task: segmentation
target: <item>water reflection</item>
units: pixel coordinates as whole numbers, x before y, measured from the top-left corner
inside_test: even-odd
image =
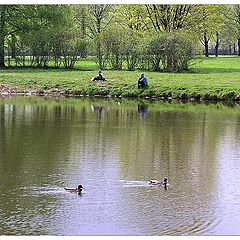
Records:
[[[105,113],[106,109],[104,106],[91,105],[91,108],[92,110],[96,115],[99,120],[103,120],[104,118]]]
[[[224,224],[234,216],[235,221],[239,220],[240,179],[239,174],[240,167],[239,156],[240,108],[236,105],[231,107],[220,104],[208,104],[156,102],[120,101],[75,99],[14,98],[0,100],[0,181],[1,185],[0,202],[0,234],[30,235],[177,235],[224,234]],[[165,177],[169,179],[170,184],[166,192],[163,187],[149,186],[148,181],[152,179],[161,179]],[[64,191],[63,187],[76,186],[83,183],[85,190],[81,197]],[[232,234],[240,233],[237,227],[233,225]],[[231,234],[228,227],[225,233]]]
[[[142,103],[140,104],[138,104],[138,110],[140,118],[140,119],[144,120],[146,118],[148,110],[148,106],[146,104]]]

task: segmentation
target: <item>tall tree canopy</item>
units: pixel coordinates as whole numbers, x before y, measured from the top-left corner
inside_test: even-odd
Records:
[[[229,5],[224,8],[223,13],[225,17],[224,21],[226,25],[228,34],[232,35],[230,36],[237,40],[238,46],[238,56],[240,56],[240,5]]]
[[[1,26],[0,33],[0,67],[5,67],[4,58],[4,46],[6,37],[17,35],[22,33],[26,34],[31,30],[38,30],[41,28],[46,28],[50,27],[54,25],[61,24],[64,22],[64,12],[65,6],[55,5],[49,5],[51,6],[43,5],[0,5],[0,28]]]
[[[172,32],[170,31],[181,29],[185,27],[187,22],[187,18],[190,11],[192,7],[192,5],[157,5],[153,4],[155,5],[146,5],[147,10],[148,14],[149,17],[155,30],[159,32]]]
[[[193,45],[196,49],[201,45],[201,52],[205,51],[205,56],[209,56],[209,50],[215,46],[215,55],[218,56],[218,51],[224,42],[230,45],[238,43],[238,53],[240,57],[240,5],[189,5],[185,4],[165,5],[160,4],[144,5],[124,5],[97,4],[93,5],[0,5],[0,67],[11,66],[27,66],[47,67],[51,65],[58,67],[63,66],[67,68],[73,68],[75,62],[80,58],[90,56],[96,60],[99,68],[110,67],[116,69],[127,67],[130,71],[138,68],[164,70],[176,68],[173,64],[163,59],[163,53],[172,55],[164,50],[162,46],[173,46],[181,52],[180,44],[186,48],[186,61],[193,56]],[[168,43],[161,45],[164,38]],[[191,51],[187,48],[188,42],[191,46]],[[149,44],[154,44],[154,50]],[[184,62],[184,69],[188,68]],[[156,52],[159,48],[161,53]]]
[[[112,11],[113,5],[89,5],[88,8],[90,15],[88,27],[90,31],[90,37],[95,40],[94,41],[96,48],[96,55],[98,63],[98,65],[100,69],[104,67],[103,60],[102,45],[101,38],[101,34],[111,22],[112,18],[110,14],[111,9]]]
[[[192,32],[197,34],[201,43],[204,47],[205,51],[205,56],[208,57],[209,55],[209,43],[211,39],[215,36],[217,37],[216,41],[218,41],[219,34],[217,34],[221,29],[223,25],[223,17],[221,13],[223,6],[219,5],[195,5],[192,10],[191,16],[191,20],[189,25],[191,29]]]

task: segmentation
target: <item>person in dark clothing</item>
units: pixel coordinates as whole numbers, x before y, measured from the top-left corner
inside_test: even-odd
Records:
[[[98,75],[92,78],[92,81],[100,81],[98,80],[102,81],[106,81],[106,79],[103,75],[101,70],[99,70]]]
[[[145,73],[141,73],[141,74],[138,80],[138,87],[139,89],[144,88],[148,86],[148,81],[144,74]]]

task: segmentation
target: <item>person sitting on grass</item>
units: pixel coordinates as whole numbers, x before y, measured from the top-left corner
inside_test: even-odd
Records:
[[[146,88],[148,85],[148,81],[146,77],[145,78],[144,73],[141,73],[141,74],[138,80],[138,89],[142,88]]]
[[[106,81],[106,79],[103,75],[101,70],[99,70],[98,75],[92,78],[92,81],[97,81],[101,80],[102,81]]]

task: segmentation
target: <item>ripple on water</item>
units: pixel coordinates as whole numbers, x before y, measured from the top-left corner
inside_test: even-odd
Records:
[[[176,220],[175,226],[171,225],[171,227],[167,227],[162,233],[162,234],[171,235],[200,235],[211,232],[211,230],[220,224],[221,220],[220,220],[216,218],[210,218],[206,220],[207,219],[200,218],[196,219],[190,218],[188,218],[183,221],[183,219],[180,219]]]
[[[122,228],[114,226],[108,226],[100,225],[95,227],[86,229],[82,229],[81,234],[82,235],[89,235],[93,236],[100,235],[109,235],[126,236],[126,235],[130,236],[134,236],[139,235],[133,231],[129,230],[131,229]]]
[[[148,187],[150,186],[148,182],[146,181],[142,181],[126,180],[119,180],[119,183],[121,183],[123,187]]]
[[[55,187],[49,187],[45,186],[47,187],[37,186],[33,186],[29,187],[25,187],[19,188],[25,192],[26,193],[22,195],[24,196],[29,195],[55,195],[64,194],[68,193],[63,189],[65,188]]]
[[[170,188],[166,191],[164,191],[160,188],[151,188],[147,191],[138,192],[137,194],[131,193],[135,201],[137,207],[142,209],[142,216],[140,214],[138,219],[134,221],[141,221],[141,217],[148,220],[143,227],[147,232],[151,232],[151,235],[189,235],[194,234],[199,235],[211,232],[215,227],[221,223],[221,219],[218,213],[219,209],[215,209],[214,205],[208,206],[209,201],[213,201],[211,194],[207,194],[204,196],[199,196],[197,193],[199,189],[194,192],[189,193],[187,189],[182,190],[176,189],[179,186],[175,184],[175,188]],[[142,202],[145,202],[144,207],[142,206]]]

